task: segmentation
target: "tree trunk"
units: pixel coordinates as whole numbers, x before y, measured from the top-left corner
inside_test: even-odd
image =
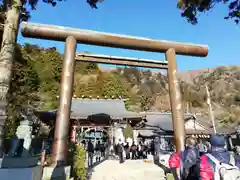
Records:
[[[11,81],[12,66],[13,64],[15,52],[15,48],[17,37],[19,26],[20,12],[22,4],[21,5],[21,0],[13,0],[12,5],[8,10],[6,15],[6,19],[4,29],[2,40],[2,44],[0,54],[0,156],[1,158],[3,153],[4,137],[4,127],[7,116],[6,112],[7,100],[7,95]]]

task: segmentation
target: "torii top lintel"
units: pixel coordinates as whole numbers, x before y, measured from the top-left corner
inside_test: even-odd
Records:
[[[95,31],[79,29],[71,28],[60,26],[42,24],[26,22],[22,22],[21,27],[22,36],[26,37],[43,39],[59,41],[65,41],[68,36],[74,36],[78,43],[87,44],[91,45],[104,46],[127,49],[144,51],[165,53],[168,49],[172,48],[175,49],[176,54],[182,55],[193,56],[204,57],[208,55],[208,46],[183,43],[167,41],[159,40],[155,40],[146,38],[138,37],[123,35],[108,33],[99,32]]]

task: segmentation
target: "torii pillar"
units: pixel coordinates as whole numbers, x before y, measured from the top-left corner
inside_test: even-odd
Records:
[[[74,76],[75,66],[75,59],[76,47],[77,45],[76,40],[73,36],[69,36],[66,40],[65,46],[65,50],[63,62],[63,68],[61,76],[60,102],[59,109],[57,116],[55,128],[54,139],[53,143],[52,156],[53,164],[57,165],[66,164],[67,159],[68,145],[67,147],[68,141],[68,134],[70,122],[70,114],[71,106],[73,91]]]

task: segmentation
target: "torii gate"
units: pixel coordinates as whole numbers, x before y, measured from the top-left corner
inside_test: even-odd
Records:
[[[168,62],[168,71],[169,89],[174,131],[174,137],[177,151],[180,152],[184,150],[185,132],[183,113],[181,99],[181,95],[179,87],[179,83],[177,77],[177,73],[176,54],[190,56],[206,57],[208,53],[208,46],[189,44],[175,42],[155,40],[145,38],[122,35],[107,33],[78,29],[63,27],[59,26],[39,24],[35,23],[23,22],[21,25],[21,32],[24,37],[52,40],[65,42],[65,49],[63,67],[61,80],[60,99],[59,111],[57,116],[52,155],[53,164],[57,165],[66,162],[67,156],[67,144],[69,124],[71,104],[73,89],[73,83],[75,63],[75,56],[77,43],[87,44],[91,45],[104,46],[136,50],[154,52],[165,53],[166,59]],[[130,62],[129,65],[133,65]],[[139,63],[143,61],[140,60]],[[137,64],[133,66],[138,66]]]

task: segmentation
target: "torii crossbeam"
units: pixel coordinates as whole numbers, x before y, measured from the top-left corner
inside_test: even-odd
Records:
[[[146,68],[163,69],[168,69],[168,62],[166,61],[160,61],[145,59],[135,58],[123,57],[117,56],[101,55],[97,54],[81,53],[76,53],[75,60],[77,61],[86,62],[99,63],[104,64],[121,65],[125,66],[142,67]]]
[[[57,117],[54,139],[52,159],[54,164],[61,162],[65,163],[67,159],[67,141],[69,125],[70,113],[73,88],[73,80],[74,76],[76,47],[77,43],[87,44],[91,45],[104,46],[136,50],[154,52],[165,53],[166,59],[168,62],[168,71],[169,89],[174,131],[174,137],[177,151],[180,152],[184,150],[185,132],[183,113],[181,99],[181,95],[179,87],[178,79],[176,75],[177,73],[176,54],[190,56],[206,57],[208,53],[208,47],[203,45],[197,45],[166,41],[156,40],[145,38],[99,32],[94,31],[70,28],[58,26],[23,22],[21,26],[22,35],[25,37],[37,38],[42,39],[60,41],[66,41],[62,75],[61,80],[60,100],[59,111]]]

